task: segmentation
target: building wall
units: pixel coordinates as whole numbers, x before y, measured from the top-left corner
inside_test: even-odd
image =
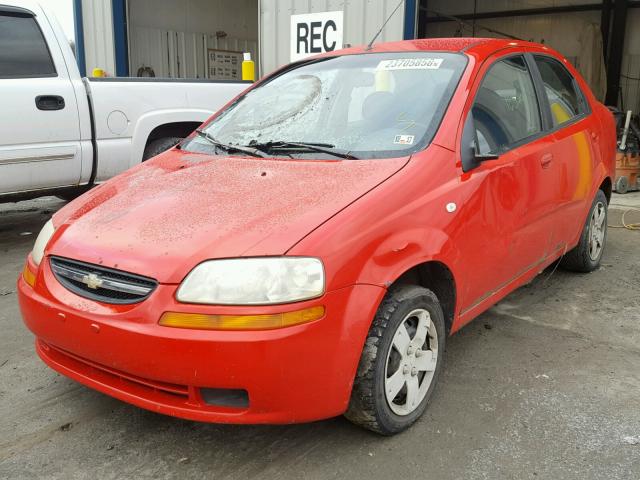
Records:
[[[207,48],[253,53],[252,57],[257,60],[258,50],[258,0],[128,0],[130,75],[135,76],[141,67],[151,67],[157,77],[188,78],[207,78]],[[224,32],[225,36],[215,33]]]
[[[82,0],[82,7],[86,72],[90,77],[94,68],[101,68],[111,75],[115,75],[115,58],[113,28],[112,7],[111,0]]]
[[[344,10],[344,43],[354,45],[367,44],[383,24],[384,20],[391,14],[398,4],[398,0],[260,0],[260,17],[261,73],[266,74],[290,62],[290,15],[311,13]],[[386,26],[378,41],[402,40],[404,28],[404,7],[401,6]]]
[[[559,51],[580,69],[578,57],[582,50],[580,35],[586,25],[590,23],[600,25],[600,10],[546,15],[511,17],[478,20],[475,24],[484,26],[528,40],[544,43]],[[621,84],[622,90],[622,106],[635,112],[640,112],[640,81],[632,79],[640,77],[640,31],[637,27],[640,23],[640,8],[631,8],[628,12],[625,43],[624,47]],[[525,3],[506,0],[476,0],[476,13],[502,11],[523,8],[538,8],[571,5],[577,2],[569,0],[529,0]],[[474,12],[474,0],[428,0],[428,9],[452,15],[468,14]],[[462,28],[455,22],[434,22],[426,25],[426,37],[472,36],[472,30],[466,27]],[[499,37],[499,36],[476,27],[475,37]]]
[[[627,21],[626,30],[625,46],[621,71],[621,79],[620,83],[622,92],[621,107],[626,110],[631,109],[636,114],[640,113],[640,27],[640,8],[629,9]]]

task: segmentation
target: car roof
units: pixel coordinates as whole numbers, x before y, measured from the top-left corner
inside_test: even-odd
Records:
[[[455,38],[435,38],[408,40],[392,42],[376,43],[369,49],[365,46],[359,46],[347,48],[340,50],[319,55],[321,57],[363,53],[403,52],[407,51],[431,51],[450,52],[454,53],[465,52],[471,54],[485,54],[506,48],[522,48],[530,46],[542,46],[542,45],[526,41],[510,39],[494,38],[457,37]]]

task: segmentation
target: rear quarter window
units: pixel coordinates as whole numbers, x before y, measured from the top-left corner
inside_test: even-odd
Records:
[[[541,76],[547,98],[550,106],[553,125],[555,127],[568,123],[583,114],[588,112],[583,94],[580,90],[575,79],[565,67],[558,61],[552,58],[545,56],[535,56],[535,61]]]

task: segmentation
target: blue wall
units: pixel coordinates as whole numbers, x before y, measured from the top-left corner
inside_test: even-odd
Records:
[[[117,76],[129,76],[129,67],[127,41],[126,14],[126,0],[112,0],[113,30],[114,38],[116,73]]]
[[[81,76],[86,76],[86,64],[85,60],[84,37],[83,25],[82,4],[82,0],[73,0],[74,18],[75,46],[76,59]]]
[[[417,0],[405,0],[405,9],[404,30],[404,34],[403,38],[407,40],[416,38],[416,33],[415,29],[417,12]]]

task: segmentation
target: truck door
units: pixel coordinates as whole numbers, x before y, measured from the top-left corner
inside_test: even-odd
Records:
[[[75,185],[79,184],[81,169],[80,130],[77,100],[65,63],[52,28],[47,19],[24,8],[0,5],[0,124],[0,194]]]

